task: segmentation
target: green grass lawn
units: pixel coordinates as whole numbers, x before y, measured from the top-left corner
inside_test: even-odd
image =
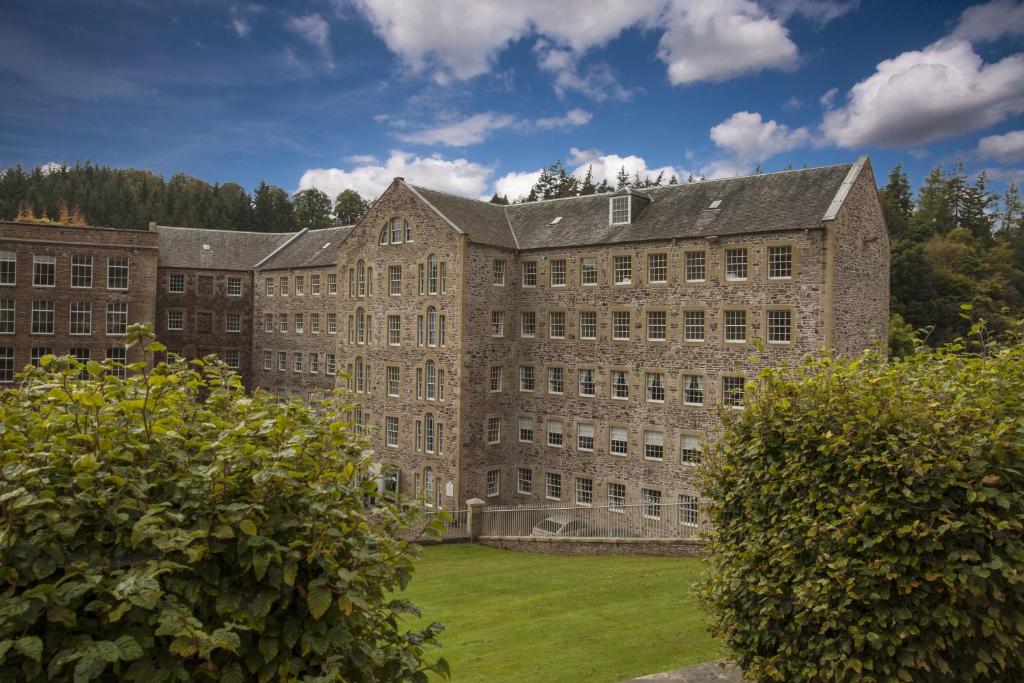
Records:
[[[425,621],[439,621],[445,625],[440,653],[450,662],[453,682],[520,682],[617,681],[718,658],[717,645],[706,631],[704,619],[692,596],[692,587],[706,570],[706,563],[696,558],[632,557],[565,557],[502,551],[466,544],[427,547],[403,596],[412,600],[422,611]]]

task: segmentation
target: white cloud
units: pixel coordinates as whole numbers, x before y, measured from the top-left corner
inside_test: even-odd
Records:
[[[43,175],[47,175],[53,172],[58,171],[64,168],[65,164],[56,162],[55,161],[51,161],[44,164],[40,165],[40,171]]]
[[[875,73],[855,85],[847,96],[845,105],[826,113],[821,128],[829,142],[845,148],[873,145],[885,147],[904,147],[956,136],[989,126],[1024,111],[1024,54],[1011,55],[995,63],[986,64],[967,41],[957,39],[943,39],[921,50],[906,52],[878,64]]]
[[[727,119],[711,128],[710,135],[713,142],[720,148],[727,151],[734,160],[741,163],[760,161],[805,144],[811,139],[807,128],[792,129],[773,120],[763,120],[760,114],[744,111],[735,113]]]
[[[590,122],[593,115],[588,111],[578,108],[568,110],[564,116],[554,117],[543,117],[536,119],[535,123],[536,127],[543,130],[554,129],[564,129],[584,125]]]
[[[568,92],[578,92],[598,102],[609,100],[624,101],[632,97],[633,91],[619,84],[610,66],[604,63],[592,64],[581,71],[578,54],[569,49],[559,48],[544,40],[539,40],[533,49],[538,56],[538,66],[553,77],[553,87],[558,98],[564,98]]]
[[[782,19],[787,19],[794,15],[799,15],[822,24],[826,23],[856,9],[859,5],[859,0],[775,0],[772,5],[774,10]]]
[[[493,112],[484,112],[472,115],[464,119],[427,128],[408,133],[399,134],[399,138],[408,142],[427,145],[439,144],[451,146],[463,146],[481,143],[491,131],[511,127],[517,125],[517,120],[514,116],[506,114],[497,114]]]
[[[298,190],[315,187],[325,192],[332,198],[345,188],[353,188],[366,198],[377,198],[395,177],[401,176],[411,183],[418,184],[461,195],[475,197],[483,193],[493,172],[490,167],[463,158],[446,159],[438,155],[424,157],[396,150],[392,152],[384,163],[372,162],[345,169],[335,168],[310,169],[304,172],[298,183]]]
[[[826,108],[830,108],[833,106],[835,99],[838,94],[838,88],[833,87],[820,96],[819,103]]]
[[[788,111],[795,111],[803,106],[803,101],[799,98],[795,96],[791,96],[783,105],[783,108]]]
[[[230,23],[231,27],[239,37],[244,38],[250,34],[251,30],[250,24],[243,18],[239,17],[234,17]]]
[[[352,155],[345,157],[346,161],[355,164],[365,164],[378,163],[378,158],[374,155]]]
[[[973,42],[996,40],[1007,35],[1024,35],[1024,3],[1018,3],[1013,0],[994,0],[990,2],[970,7],[961,14],[959,23],[952,36]]]
[[[511,202],[526,197],[529,193],[531,188],[537,181],[541,173],[541,168],[535,171],[515,172],[507,173],[496,181],[494,185],[495,192],[500,196],[507,197]]]
[[[317,48],[323,56],[328,67],[333,69],[334,65],[329,43],[330,35],[330,26],[319,14],[314,13],[309,15],[288,17],[285,23],[286,27]]]
[[[1024,130],[1018,130],[998,135],[992,135],[981,138],[978,143],[977,152],[980,157],[987,159],[994,159],[1007,164],[1024,161]]]

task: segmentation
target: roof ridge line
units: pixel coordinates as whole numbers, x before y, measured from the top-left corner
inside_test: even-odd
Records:
[[[508,223],[509,229],[512,236],[515,247],[517,251],[521,249],[519,243],[517,236],[511,222],[507,205],[502,207],[505,216]]]
[[[400,179],[400,182],[412,192],[417,197],[439,216],[449,224],[458,234],[467,234],[458,226],[447,216],[436,207],[419,192],[417,191],[416,187]],[[423,188],[428,190],[431,188]],[[458,195],[450,195],[454,197]]]
[[[851,167],[843,181],[837,190],[831,202],[821,220],[824,221],[834,220],[837,216],[849,193],[853,185],[867,161],[867,156],[862,154]]]
[[[157,224],[155,227],[160,228],[182,230],[189,230],[209,232],[232,233],[243,234],[266,235],[291,235],[296,234],[295,231],[270,232],[266,231],[240,230],[212,228],[203,228],[187,226],[181,226],[163,225]]]
[[[309,231],[307,228],[303,228],[292,236],[292,237],[284,242],[252,266],[253,269],[257,269],[275,255],[287,246],[291,244],[302,235]]]

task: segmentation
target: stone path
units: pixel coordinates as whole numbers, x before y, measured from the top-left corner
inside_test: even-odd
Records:
[[[725,660],[718,660],[671,671],[648,675],[631,681],[643,681],[654,680],[666,682],[685,683],[742,683],[743,678],[739,669]]]

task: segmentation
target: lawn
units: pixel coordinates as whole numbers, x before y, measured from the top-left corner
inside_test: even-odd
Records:
[[[706,570],[706,563],[696,558],[630,557],[565,557],[502,551],[466,544],[427,547],[404,594],[422,610],[425,621],[439,621],[445,625],[440,654],[450,662],[453,682],[516,682],[617,681],[718,658],[717,646],[705,629],[704,618],[692,596],[692,587]]]

